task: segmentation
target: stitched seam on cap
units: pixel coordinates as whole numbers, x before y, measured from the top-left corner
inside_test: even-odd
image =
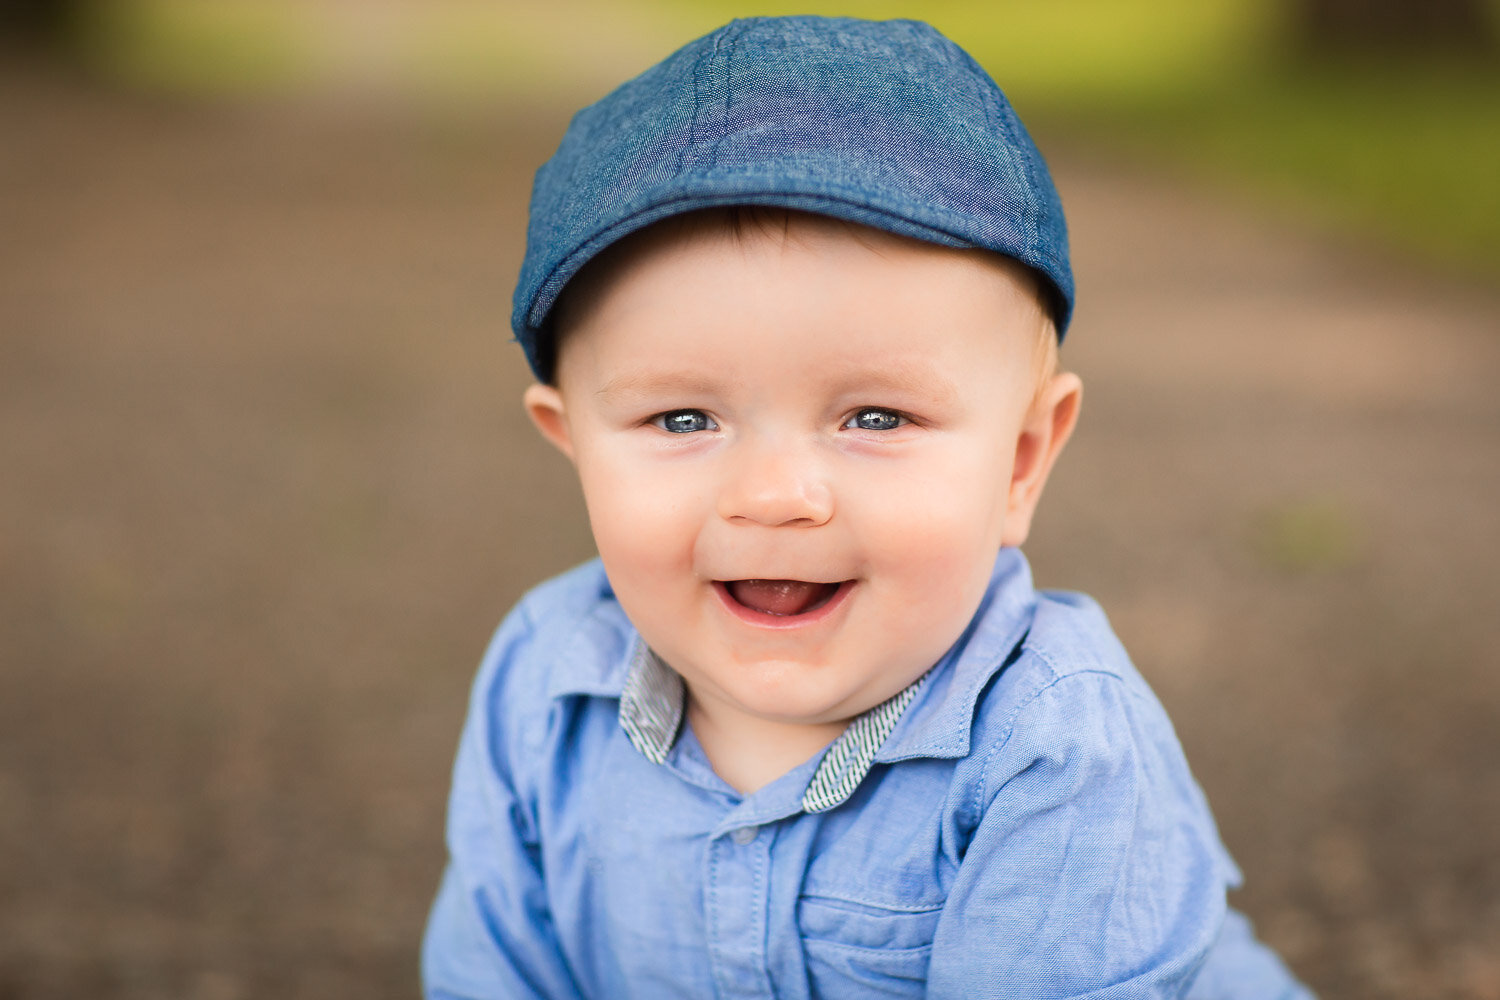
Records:
[[[1043,189],[1038,172],[1038,156],[1033,138],[1030,142],[1031,149],[1020,146],[1028,179],[1030,196],[1022,208],[1030,224],[1027,234],[1028,251],[1039,258],[1045,257],[1040,251],[1042,241],[1041,235],[1046,224],[1047,199],[1039,196]],[[1009,136],[1016,137],[1026,133],[1014,108],[1007,99],[1006,115],[1010,125]],[[1017,147],[1019,143],[1006,143],[1011,148]],[[1046,255],[1050,262],[1052,255]]]
[[[676,171],[678,177],[689,168],[689,159],[696,156],[700,126],[700,115],[703,104],[702,97],[702,76],[705,67],[712,59],[712,54],[698,56],[693,65],[693,106],[689,129],[688,139],[679,153]]]
[[[730,36],[726,28],[724,39],[724,52],[721,67],[724,94],[721,113],[721,123],[720,134],[709,151],[709,170],[717,169],[718,164],[718,154],[730,131],[730,108],[734,97],[732,68],[731,68],[738,36]],[[717,58],[719,47],[718,40],[716,40],[715,55]],[[738,22],[731,22],[731,28]]]

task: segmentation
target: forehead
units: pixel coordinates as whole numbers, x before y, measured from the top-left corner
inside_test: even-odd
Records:
[[[553,330],[560,358],[583,332],[619,331],[684,321],[735,324],[750,319],[742,313],[751,302],[762,319],[792,312],[810,336],[825,333],[843,338],[853,352],[871,336],[907,333],[927,351],[935,341],[932,334],[959,317],[986,325],[998,339],[1023,335],[1030,346],[1051,335],[1038,278],[1023,264],[989,251],[943,247],[829,217],[779,209],[734,207],[690,213],[659,222],[618,242],[592,260],[566,288],[553,314]]]

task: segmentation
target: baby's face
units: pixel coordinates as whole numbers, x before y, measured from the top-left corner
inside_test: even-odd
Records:
[[[622,607],[654,651],[681,674],[699,711],[725,720],[826,728],[878,704],[924,673],[959,636],[978,607],[999,547],[1021,542],[1051,460],[1070,428],[1077,399],[1076,378],[1049,378],[1036,405],[1040,316],[1027,288],[994,260],[811,217],[794,217],[786,232],[697,230],[646,239],[594,289],[563,344],[556,389],[534,385],[526,400],[534,420],[577,466],[599,554]]]

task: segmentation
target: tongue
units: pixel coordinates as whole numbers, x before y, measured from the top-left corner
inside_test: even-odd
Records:
[[[801,614],[833,592],[838,585],[790,580],[741,580],[728,582],[727,587],[732,597],[740,604],[763,613],[782,616]]]

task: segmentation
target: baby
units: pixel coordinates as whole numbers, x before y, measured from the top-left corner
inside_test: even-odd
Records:
[[[1081,384],[1057,363],[1074,296],[1062,210],[1044,162],[1000,91],[968,56],[923,24],[799,17],[737,21],[683,49],[579,115],[537,180],[513,326],[539,381],[524,394],[531,420],[576,466],[600,558],[532,591],[499,629],[479,673],[457,761],[449,817],[449,862],[424,942],[424,984],[430,998],[575,997],[1307,997],[1224,898],[1239,879],[1162,709],[1088,598],[1034,590],[1020,550],[1045,483],[1078,418]]]

